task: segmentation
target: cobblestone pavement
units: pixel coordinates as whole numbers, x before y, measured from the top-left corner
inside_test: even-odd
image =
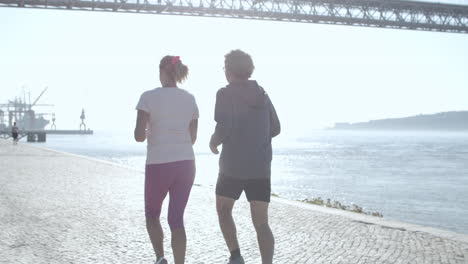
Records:
[[[143,206],[143,173],[111,164],[23,145],[13,146],[0,139],[0,263],[152,263],[153,257],[149,240],[146,233]],[[468,264],[468,244],[462,241],[449,239],[423,232],[414,231],[354,220],[348,217],[314,209],[312,205],[296,206],[276,199],[271,203],[271,224],[276,240],[275,263],[457,263]],[[228,253],[218,226],[214,203],[214,194],[210,187],[194,186],[185,217],[188,239],[188,250],[187,263],[224,263]],[[248,203],[242,197],[234,209],[242,252],[248,264],[261,264],[254,230],[249,217]],[[166,255],[172,260],[169,241],[170,233],[166,235]],[[165,215],[162,220],[166,233],[168,231]]]

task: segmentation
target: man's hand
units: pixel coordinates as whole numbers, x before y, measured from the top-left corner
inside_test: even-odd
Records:
[[[218,144],[216,144],[214,138],[214,134],[211,138],[209,145],[210,149],[213,154],[219,154],[218,148],[216,148],[220,145]]]
[[[215,145],[210,142],[209,147],[210,145],[210,149],[213,154],[219,154],[219,152],[216,145]]]

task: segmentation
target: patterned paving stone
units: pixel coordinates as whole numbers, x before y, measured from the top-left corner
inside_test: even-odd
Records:
[[[0,263],[152,263],[153,257],[150,243],[145,230],[143,203],[143,175],[139,172],[108,163],[21,145],[15,147],[4,141],[0,142]],[[319,263],[347,264],[382,263],[445,263],[468,264],[468,243],[446,238],[425,232],[413,231],[362,221],[317,209],[313,206],[299,206],[276,199],[271,204],[271,224],[276,240],[275,263],[296,263],[300,264]],[[187,263],[224,263],[228,253],[218,226],[214,200],[214,191],[210,187],[194,186],[185,217],[188,239]],[[254,229],[250,219],[248,204],[243,196],[236,206],[234,212],[242,251],[247,263],[257,264],[261,263]],[[171,262],[170,235],[165,216],[162,220],[166,233],[165,243],[167,255]]]

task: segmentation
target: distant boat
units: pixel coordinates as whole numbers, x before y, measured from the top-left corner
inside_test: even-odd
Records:
[[[83,108],[80,118],[81,122],[79,130],[57,130],[55,123],[55,113],[37,113],[32,107],[41,106],[54,106],[50,104],[36,104],[48,88],[46,87],[36,99],[32,103],[29,95],[29,102],[26,102],[26,97],[24,93],[23,99],[17,97],[13,100],[9,100],[6,104],[0,104],[0,137],[7,138],[11,136],[11,130],[15,121],[20,133],[20,137],[27,137],[28,142],[46,142],[46,134],[59,134],[70,135],[74,134],[87,135],[91,135],[94,133],[90,128],[86,129],[86,125],[84,122],[85,117]],[[47,130],[44,128],[51,122],[43,117],[48,115],[52,116],[52,122],[51,129]]]
[[[9,100],[6,104],[0,104],[0,130],[6,130],[12,127],[13,123],[16,122],[17,126],[22,130],[44,130],[46,126],[51,122],[43,117],[46,115],[52,115],[52,113],[44,113],[36,114],[32,107],[39,106],[54,106],[49,104],[36,104],[39,100],[46,91],[47,86],[36,99],[32,104],[29,96],[29,103],[26,102],[26,96],[24,95],[23,99],[17,97],[13,100]]]

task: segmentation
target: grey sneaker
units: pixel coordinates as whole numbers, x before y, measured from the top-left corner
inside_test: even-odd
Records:
[[[244,260],[242,256],[241,256],[239,257],[238,257],[234,259],[229,259],[227,263],[228,264],[245,264]]]
[[[163,259],[162,257],[159,261],[155,261],[155,264],[168,264],[167,260],[163,257]]]

